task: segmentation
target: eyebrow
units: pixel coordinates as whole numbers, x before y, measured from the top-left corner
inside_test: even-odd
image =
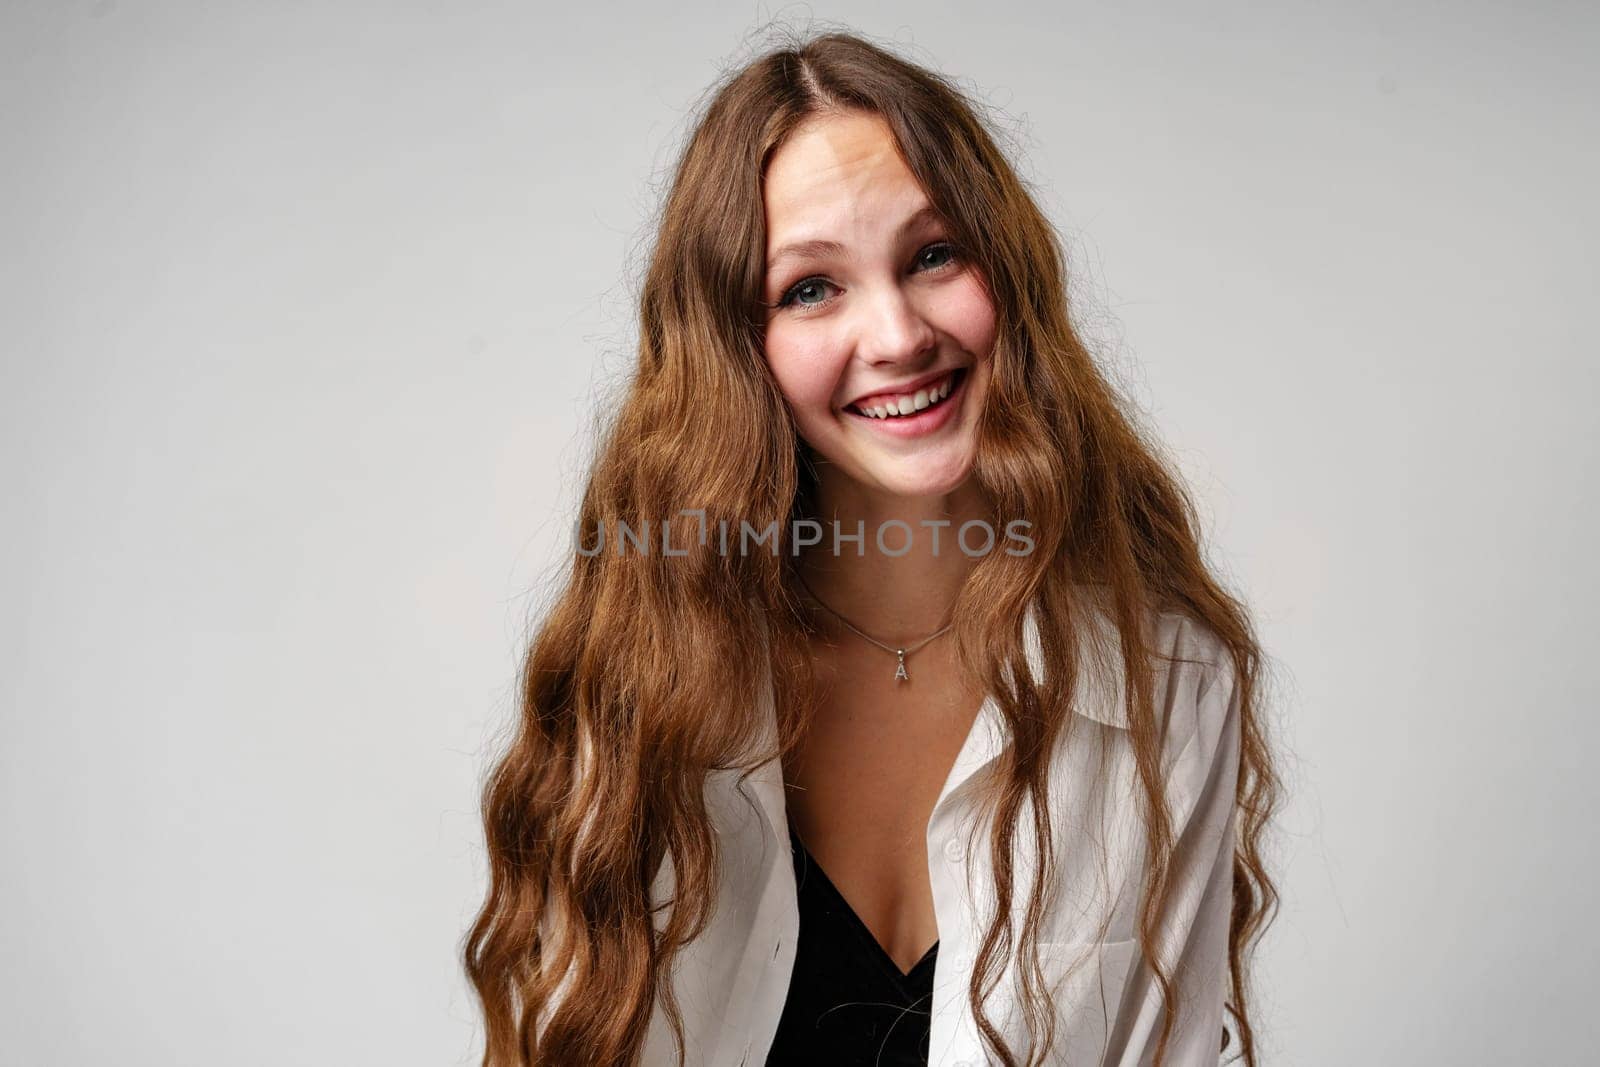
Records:
[[[776,250],[766,263],[769,272],[782,260],[789,258],[821,257],[843,255],[844,249],[841,244],[832,240],[816,239],[789,243]],[[906,218],[896,233],[903,233],[927,221],[943,219],[933,204],[926,204]]]

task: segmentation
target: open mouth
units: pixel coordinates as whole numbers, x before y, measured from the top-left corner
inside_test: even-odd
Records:
[[[941,379],[915,392],[891,396],[869,398],[864,404],[849,404],[845,410],[869,419],[888,421],[913,419],[928,411],[948,404],[964,380],[967,372],[965,368],[955,368]]]

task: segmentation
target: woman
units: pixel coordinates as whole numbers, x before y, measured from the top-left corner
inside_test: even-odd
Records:
[[[583,497],[573,571],[527,653],[520,731],[484,791],[491,885],[464,952],[488,1024],[484,1064],[1039,1063],[1212,1064],[1231,1042],[1248,1065],[1257,1062],[1248,1009],[1248,956],[1277,901],[1257,848],[1278,792],[1256,693],[1260,652],[1245,610],[1205,568],[1190,499],[1099,374],[1068,319],[1056,236],[964,98],[945,80],[853,35],[834,33],[767,54],[731,76],[711,100],[678,161],[642,296],[639,367],[603,438]]]

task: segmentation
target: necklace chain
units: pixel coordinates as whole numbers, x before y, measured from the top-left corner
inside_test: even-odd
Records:
[[[795,574],[800,583],[816,603],[854,633],[875,645],[897,656],[897,669],[895,677],[897,681],[908,681],[909,677],[905,664],[905,658],[951,628],[953,620],[930,635],[908,646],[896,647],[885,643],[860,629],[822,600],[796,570]]]

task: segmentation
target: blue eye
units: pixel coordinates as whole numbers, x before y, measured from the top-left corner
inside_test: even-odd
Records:
[[[816,306],[826,301],[822,299],[814,300],[800,299],[805,292],[830,287],[831,283],[819,277],[805,279],[789,289],[779,301],[778,306],[783,307],[795,303],[803,307]]]
[[[827,296],[820,296],[815,299],[802,299],[804,294],[838,287],[820,276],[812,276],[801,280],[787,290],[773,307],[779,309],[793,306],[799,309],[814,309],[827,303]],[[959,252],[955,245],[946,240],[926,246],[918,252],[915,261],[917,268],[923,271],[935,271],[944,269],[959,259]],[[932,253],[935,262],[929,263],[926,258]]]
[[[931,268],[936,268],[944,265],[956,256],[956,251],[953,245],[946,242],[929,246],[919,253],[919,262]],[[930,252],[937,254],[941,252],[948,257],[945,261],[928,265],[923,258]]]

